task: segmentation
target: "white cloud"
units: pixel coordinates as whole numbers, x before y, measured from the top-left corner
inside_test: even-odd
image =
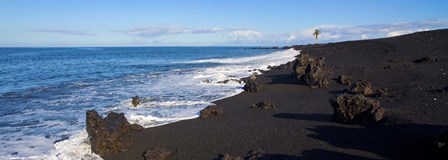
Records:
[[[388,32],[386,36],[389,37],[401,36],[402,35],[411,33],[414,32],[409,30],[407,31],[394,31]]]
[[[238,36],[238,35],[245,36],[253,36],[260,33],[256,31],[250,29],[242,28],[232,28],[210,27],[195,27],[177,26],[173,26],[167,25],[169,26],[149,26],[136,28],[125,30],[113,31],[128,34],[128,35],[146,38],[151,38],[170,35],[189,34],[206,34],[221,33]]]
[[[70,35],[87,36],[94,36],[95,34],[90,33],[82,31],[76,30],[59,29],[35,29],[30,31],[39,32],[45,33],[60,34]]]
[[[441,20],[429,20],[409,22],[401,23],[383,24],[361,25],[357,26],[347,25],[320,25],[304,29],[294,32],[290,33],[288,37],[285,37],[285,41],[288,43],[299,43],[303,42],[307,43],[314,41],[314,37],[312,36],[313,30],[317,28],[321,31],[321,35],[319,36],[319,40],[325,42],[332,41],[355,40],[359,39],[378,38],[398,36],[415,32],[424,31],[435,29],[448,28],[448,19],[443,19]]]
[[[369,39],[369,36],[366,34],[362,34],[361,37],[362,40]]]
[[[196,27],[176,26],[168,25],[166,26],[150,26],[135,28],[126,30],[112,31],[115,32],[124,33],[124,34],[143,39],[156,39],[169,36],[187,34],[193,34],[197,35],[202,34],[217,34],[221,35],[225,38],[223,42],[226,43],[253,43],[262,42],[265,36],[260,32],[256,30],[252,29],[244,28],[234,28],[212,27]]]
[[[231,40],[234,41],[246,41],[253,42],[258,40],[263,37],[262,33],[254,30],[249,30],[250,29],[246,30],[235,30],[227,33]]]

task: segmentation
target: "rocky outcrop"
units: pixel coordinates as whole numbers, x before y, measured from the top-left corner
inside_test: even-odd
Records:
[[[328,87],[329,83],[326,77],[328,73],[328,69],[326,67],[323,57],[319,59],[314,58],[307,54],[300,54],[297,59],[295,64],[293,68],[297,78],[299,80],[300,84],[312,86],[310,87]]]
[[[266,152],[260,149],[257,150],[251,151],[245,156],[245,159],[248,160],[254,160],[265,159],[266,157]]]
[[[383,89],[379,89],[375,91],[374,90],[373,97],[377,98],[388,97],[392,96],[392,92],[391,94],[392,89],[388,88],[381,88]]]
[[[134,96],[136,97],[132,97],[132,103],[134,107],[136,107],[141,104],[141,98],[140,100],[139,96]]]
[[[152,148],[144,152],[143,156],[144,158],[144,160],[167,160],[171,157],[172,153],[172,152],[167,149],[163,148]]]
[[[334,116],[337,121],[342,123],[353,124],[360,124],[364,125],[368,124],[382,120],[385,115],[385,111],[380,105],[379,101],[368,98],[362,95],[351,95],[343,94],[334,99],[330,100],[332,106],[334,110]]]
[[[342,75],[340,75],[337,80],[338,83],[344,85],[349,85],[350,86],[352,84],[350,79],[346,76]]]
[[[276,108],[272,101],[270,100],[263,100],[265,101],[256,104],[252,104],[252,106],[250,107],[255,108],[260,108],[266,110],[276,110]]]
[[[225,80],[216,82],[216,83],[221,84],[225,84],[234,83],[241,84],[241,81],[237,79],[227,79]]]
[[[244,90],[248,92],[255,93],[259,92],[261,88],[261,84],[258,83],[256,79],[253,79],[251,78],[245,81]]]
[[[351,90],[354,93],[361,94],[365,96],[369,96],[373,94],[373,90],[371,84],[368,82],[364,81],[360,80],[362,81],[357,81],[356,83],[352,85]]]
[[[143,127],[136,124],[130,124],[125,117],[123,113],[117,114],[119,113],[110,112],[104,120],[97,112],[93,110],[86,111],[86,121],[87,127],[86,129],[89,136],[92,151],[97,154],[101,156],[107,155],[113,153],[125,151],[130,142],[123,139],[124,136],[132,132],[139,131],[143,129]]]
[[[210,105],[212,106],[208,106],[204,109],[200,111],[200,118],[206,118],[219,115],[223,113],[223,112],[222,108],[215,105]]]

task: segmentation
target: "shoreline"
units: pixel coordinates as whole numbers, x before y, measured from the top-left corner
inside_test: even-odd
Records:
[[[270,157],[296,159],[404,159],[441,158],[433,153],[432,140],[441,129],[447,128],[448,121],[447,112],[448,100],[445,93],[433,93],[428,91],[440,89],[448,85],[447,69],[447,49],[444,44],[448,43],[448,30],[437,30],[390,38],[291,47],[316,57],[325,56],[327,64],[333,71],[330,87],[314,89],[304,85],[299,85],[292,73],[291,69],[273,69],[264,73],[260,77],[264,87],[259,93],[244,92],[211,103],[223,107],[223,115],[204,119],[198,118],[180,121],[161,126],[150,128],[129,135],[125,138],[132,143],[126,151],[104,156],[103,159],[143,159],[143,152],[154,147],[165,148],[173,152],[170,159],[209,159],[218,158],[220,154],[228,153],[233,156],[241,156],[252,150],[263,149]],[[380,103],[387,111],[387,119],[380,123],[367,126],[341,124],[333,121],[333,110],[328,100],[343,92],[348,87],[336,83],[334,79],[341,74],[346,75],[355,80],[368,80],[374,88],[392,88],[391,95],[380,99]],[[249,108],[253,104],[266,99],[271,99],[278,109],[274,112]],[[429,56],[441,60],[436,63],[417,63],[413,61]],[[429,81],[433,77],[436,81]],[[437,100],[427,101],[432,98]]]

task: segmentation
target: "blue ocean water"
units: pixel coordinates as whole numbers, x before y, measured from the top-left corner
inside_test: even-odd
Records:
[[[0,159],[23,158],[60,159],[97,159],[98,157],[90,154],[85,132],[85,111],[95,109],[105,116],[109,111],[124,112],[130,123],[137,123],[146,127],[156,126],[181,120],[194,118],[198,116],[198,112],[215,100],[227,97],[241,92],[242,83],[236,80],[254,73],[254,69],[266,69],[268,65],[278,65],[294,59],[298,52],[293,50],[253,49],[242,47],[108,47],[104,48],[0,48]],[[142,106],[132,107],[130,98],[136,95],[143,97]],[[222,82],[226,80],[232,80],[227,83]]]

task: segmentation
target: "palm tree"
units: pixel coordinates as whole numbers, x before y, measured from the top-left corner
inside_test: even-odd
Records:
[[[315,29],[313,33],[311,34],[315,37],[316,41],[317,41],[319,34],[320,36],[321,31],[319,29]]]

